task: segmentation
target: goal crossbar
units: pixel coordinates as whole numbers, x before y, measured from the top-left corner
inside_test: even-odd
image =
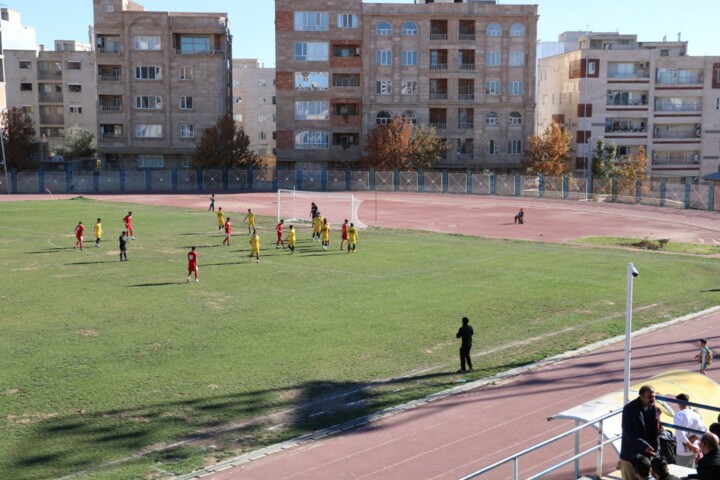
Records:
[[[296,223],[304,222],[311,223],[311,216],[310,212],[312,202],[317,205],[319,213],[331,224],[342,224],[345,219],[352,223],[358,228],[368,228],[365,224],[361,222],[358,216],[359,205],[363,202],[349,192],[320,192],[283,189],[277,189],[277,221],[283,220]]]

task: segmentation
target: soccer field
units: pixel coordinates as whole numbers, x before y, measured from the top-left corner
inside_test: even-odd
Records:
[[[625,264],[631,260],[642,273],[635,283],[636,328],[717,304],[718,258],[498,240],[415,231],[370,229],[360,232],[357,254],[340,252],[338,228],[334,230],[328,252],[311,240],[307,226],[299,229],[297,254],[275,248],[274,218],[260,218],[261,263],[248,262],[249,238],[241,214],[231,214],[235,234],[230,247],[224,247],[212,212],[75,199],[50,202],[3,203],[0,222],[3,274],[0,292],[0,412],[6,423],[0,442],[0,471],[6,479],[54,478],[85,472],[72,478],[114,479],[161,478],[199,468],[209,462],[372,412],[452,386],[461,378],[476,379],[620,333],[624,330]],[[458,343],[454,336],[465,314],[475,329],[473,354],[475,372],[456,376]],[[136,239],[128,244],[128,262],[118,261],[118,237],[126,212],[132,209]],[[186,284],[186,253],[192,245],[198,247],[201,282]],[[86,252],[73,251],[74,227],[80,219],[86,227]],[[101,248],[94,248],[92,227],[99,216],[105,231]]]

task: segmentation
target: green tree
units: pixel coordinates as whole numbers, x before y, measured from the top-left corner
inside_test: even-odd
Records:
[[[438,136],[435,127],[422,125],[417,125],[412,129],[411,142],[411,155],[407,163],[407,167],[419,169],[429,169],[442,160],[442,156],[449,149],[446,140]]]
[[[617,152],[617,146],[613,143],[606,145],[603,137],[597,138],[595,149],[592,156],[592,176],[595,178],[609,178],[618,176],[621,172],[621,167]]]
[[[97,151],[97,146],[94,134],[88,130],[76,125],[67,130],[64,140],[63,146],[55,149],[53,153],[57,155],[62,155],[67,158],[90,158],[94,157]]]
[[[219,117],[215,124],[202,130],[200,139],[192,156],[192,165],[196,168],[234,168],[252,166],[258,166],[260,162],[259,158],[253,151],[249,150],[249,138],[241,127],[237,127],[231,115]]]
[[[554,121],[541,135],[534,135],[529,138],[529,150],[528,148],[529,159],[526,164],[529,169],[536,173],[541,173],[547,175],[558,176],[567,173],[571,170],[570,163],[570,146],[572,137],[571,134],[565,131],[556,123]]]
[[[403,120],[400,115],[396,115],[386,124],[378,124],[368,133],[365,140],[364,149],[366,155],[363,159],[363,165],[376,168],[392,169],[393,168],[406,168],[408,159],[412,153],[412,126]]]
[[[5,146],[6,158],[8,168],[14,168],[20,170],[34,168],[38,165],[31,157],[37,150],[35,135],[36,133],[33,120],[29,115],[20,109],[14,107],[2,113],[2,123],[3,129],[2,133]]]

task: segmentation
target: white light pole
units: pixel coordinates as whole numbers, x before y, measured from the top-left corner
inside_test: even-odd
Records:
[[[633,288],[633,279],[639,275],[639,272],[634,267],[633,263],[627,263],[627,285],[626,308],[625,344],[624,387],[624,405],[629,402],[630,371],[631,367],[631,346],[632,324],[632,310]]]

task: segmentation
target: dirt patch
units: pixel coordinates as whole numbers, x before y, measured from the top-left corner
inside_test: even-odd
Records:
[[[81,336],[87,338],[90,337],[97,337],[99,334],[97,330],[93,329],[83,329],[85,330],[80,330],[75,333]]]
[[[8,422],[17,425],[26,425],[36,423],[51,418],[58,416],[56,413],[24,413],[21,415],[8,415],[7,418]]]

